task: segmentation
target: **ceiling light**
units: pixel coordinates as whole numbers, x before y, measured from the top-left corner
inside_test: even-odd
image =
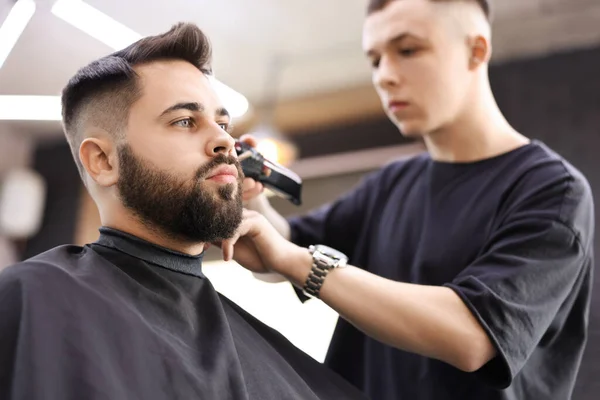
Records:
[[[56,16],[110,47],[111,48],[117,50],[124,48],[142,38],[142,36],[98,10],[80,0],[59,0],[51,7],[51,12]]]
[[[3,24],[0,27],[0,69],[35,12],[36,6],[33,0],[18,0],[12,8]]]
[[[60,96],[38,96],[16,95],[4,95],[0,97],[0,120],[28,120],[61,121],[61,103]]]
[[[58,0],[53,6],[51,10],[53,14],[115,50],[119,50],[126,47],[143,37],[134,31],[105,14],[80,0]],[[248,100],[241,94],[219,81],[213,78],[211,81],[215,90],[229,112],[231,116],[235,118],[240,117],[246,113],[249,107]]]
[[[16,121],[20,120],[41,121],[61,121],[61,100],[60,96],[13,95],[0,95],[0,120],[12,120]],[[228,100],[224,102],[233,119],[244,114],[248,107],[248,103],[246,98],[215,79],[211,79],[212,83],[216,86],[215,91],[226,91],[225,96]]]

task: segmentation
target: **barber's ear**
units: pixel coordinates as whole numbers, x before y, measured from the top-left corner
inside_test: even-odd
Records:
[[[112,141],[106,137],[92,137],[84,140],[81,144],[79,150],[79,156],[82,163],[87,172],[94,181],[99,185],[104,187],[108,187],[116,184],[118,180],[118,171],[117,164],[118,160],[116,147]]]
[[[469,39],[470,58],[469,62],[469,66],[474,69],[485,63],[489,62],[491,58],[491,45],[488,40],[484,36],[478,35]]]

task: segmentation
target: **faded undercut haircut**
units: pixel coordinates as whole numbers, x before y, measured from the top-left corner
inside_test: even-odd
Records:
[[[475,3],[481,8],[485,15],[488,21],[491,21],[492,17],[491,13],[490,0],[429,0],[429,1],[442,3],[455,2],[468,2]],[[392,1],[397,1],[395,0],[369,0],[367,11],[367,15],[369,15],[384,8],[386,5]]]
[[[159,35],[146,37],[123,49],[92,62],[78,71],[70,80],[62,92],[62,115],[63,129],[81,177],[85,181],[85,171],[79,157],[79,148],[84,139],[86,127],[98,127],[119,139],[123,137],[127,126],[130,108],[140,97],[142,93],[139,77],[134,70],[135,66],[162,60],[181,60],[189,62],[206,75],[212,74],[211,65],[211,46],[207,37],[196,25],[189,23],[178,23],[167,32]]]

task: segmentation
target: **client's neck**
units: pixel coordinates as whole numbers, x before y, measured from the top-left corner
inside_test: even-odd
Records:
[[[104,226],[122,231],[159,246],[188,255],[197,255],[203,252],[205,247],[205,243],[199,242],[188,242],[182,239],[175,238],[165,233],[161,230],[147,223],[142,222],[139,218],[126,211],[115,213],[101,213],[101,221]]]

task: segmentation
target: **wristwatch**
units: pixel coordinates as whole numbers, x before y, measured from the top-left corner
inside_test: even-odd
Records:
[[[312,268],[302,290],[305,295],[312,298],[319,298],[319,292],[327,275],[332,269],[347,266],[348,258],[346,255],[339,251],[324,245],[314,245],[309,247],[309,252],[311,253],[313,261]]]

